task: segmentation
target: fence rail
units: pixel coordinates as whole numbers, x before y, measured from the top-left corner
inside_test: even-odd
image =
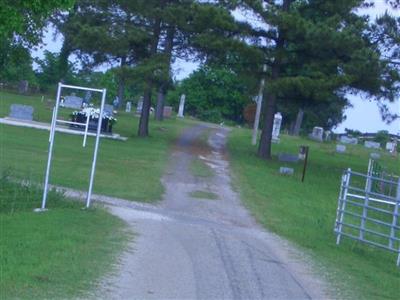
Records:
[[[397,266],[400,266],[400,179],[394,181],[395,175],[389,178],[382,176],[376,176],[376,172],[372,172],[371,165],[374,163],[370,161],[368,174],[364,174],[352,171],[350,168],[343,173],[340,189],[335,226],[334,230],[337,236],[336,242],[339,246],[342,236],[397,253]]]

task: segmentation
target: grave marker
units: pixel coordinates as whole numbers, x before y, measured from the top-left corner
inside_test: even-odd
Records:
[[[337,145],[336,146],[336,152],[339,153],[345,153],[346,151],[346,146],[344,145],[339,145],[341,144]]]
[[[278,156],[278,160],[284,162],[288,162],[295,163],[299,161],[299,157],[300,156],[291,154],[285,153],[280,153]]]
[[[274,119],[272,135],[272,141],[275,142],[279,142],[280,139],[279,138],[282,121],[282,116],[280,112],[279,112],[274,115]]]
[[[309,136],[311,139],[319,142],[323,142],[323,139],[324,131],[322,127],[314,127],[312,132]]]
[[[340,142],[343,144],[354,144],[354,145],[358,144],[358,139],[356,138],[345,136],[341,136],[340,138]]]
[[[371,141],[365,141],[364,143],[364,147],[366,148],[379,149],[381,148],[380,143]]]
[[[172,114],[172,107],[170,106],[164,106],[163,111],[163,117],[166,118],[170,118]]]
[[[63,107],[75,109],[80,109],[82,108],[83,100],[82,98],[78,97],[74,94],[67,96],[64,97]]]
[[[294,169],[292,168],[284,167],[280,167],[279,172],[281,173],[279,174],[286,175],[293,175],[294,173]]]
[[[178,115],[176,116],[183,118],[184,116],[184,111],[185,101],[186,95],[184,94],[182,94],[180,100],[179,108],[178,113]]]
[[[9,117],[15,119],[31,121],[33,120],[33,115],[34,109],[32,106],[17,104],[12,104],[10,108],[10,112]]]
[[[129,112],[127,113],[131,112],[132,102],[128,101],[126,104],[126,107],[125,112]]]

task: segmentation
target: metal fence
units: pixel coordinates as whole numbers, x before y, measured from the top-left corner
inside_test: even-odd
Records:
[[[399,180],[399,176],[396,175],[391,172],[388,171],[387,168],[383,167],[378,161],[371,158],[369,161],[367,175],[395,182]],[[374,181],[372,185],[371,190],[378,193],[382,193],[388,196],[392,196],[395,197],[396,195],[396,190],[394,185],[390,185],[388,189],[386,183]]]
[[[338,203],[335,230],[337,237],[336,243],[339,244],[343,236],[385,249],[397,253],[397,266],[400,266],[400,179],[394,181],[379,177],[374,176],[370,171],[366,174],[359,173],[348,169],[343,173]]]

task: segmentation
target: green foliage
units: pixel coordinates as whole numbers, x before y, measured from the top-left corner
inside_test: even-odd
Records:
[[[362,133],[361,132],[357,130],[354,130],[346,128],[345,129],[346,134],[347,134],[354,137],[358,137],[362,135]]]
[[[388,131],[386,130],[380,130],[382,131],[378,131],[375,136],[374,141],[380,143],[382,147],[385,147],[386,143],[390,141],[390,136]]]
[[[74,79],[74,67],[72,63],[68,63],[68,65],[66,73],[61,73],[60,64],[60,54],[51,52],[46,50],[44,53],[44,59],[36,59],[36,64],[37,62],[39,68],[36,72],[37,80],[39,84],[41,91],[53,91],[59,83],[63,78],[64,82],[73,83]]]
[[[55,9],[65,9],[71,7],[75,0],[54,0],[50,1],[46,0],[22,1],[4,0],[0,0],[0,39],[4,42],[10,42],[15,37],[22,39],[27,42],[37,43],[39,41],[40,35],[46,19]]]
[[[179,103],[180,94],[186,94],[185,113],[199,118],[203,120],[219,123],[225,119],[237,122],[243,122],[243,108],[249,102],[248,91],[247,87],[241,82],[239,77],[232,71],[228,69],[215,67],[204,66],[193,73],[186,79],[179,83],[176,89],[168,95],[169,102],[177,107]]]
[[[0,65],[2,66],[0,69],[0,81],[5,82],[9,84],[14,85],[22,80],[28,80],[31,86],[36,84],[33,68],[32,70],[32,59],[29,50],[19,43],[0,43]]]

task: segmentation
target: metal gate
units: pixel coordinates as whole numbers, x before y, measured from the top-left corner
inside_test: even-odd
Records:
[[[334,230],[337,236],[336,244],[339,244],[342,236],[356,240],[397,253],[397,266],[400,266],[400,220],[399,216],[400,212],[400,180],[390,180],[375,176],[370,171],[368,175],[348,170],[343,173],[341,184],[335,226]]]

